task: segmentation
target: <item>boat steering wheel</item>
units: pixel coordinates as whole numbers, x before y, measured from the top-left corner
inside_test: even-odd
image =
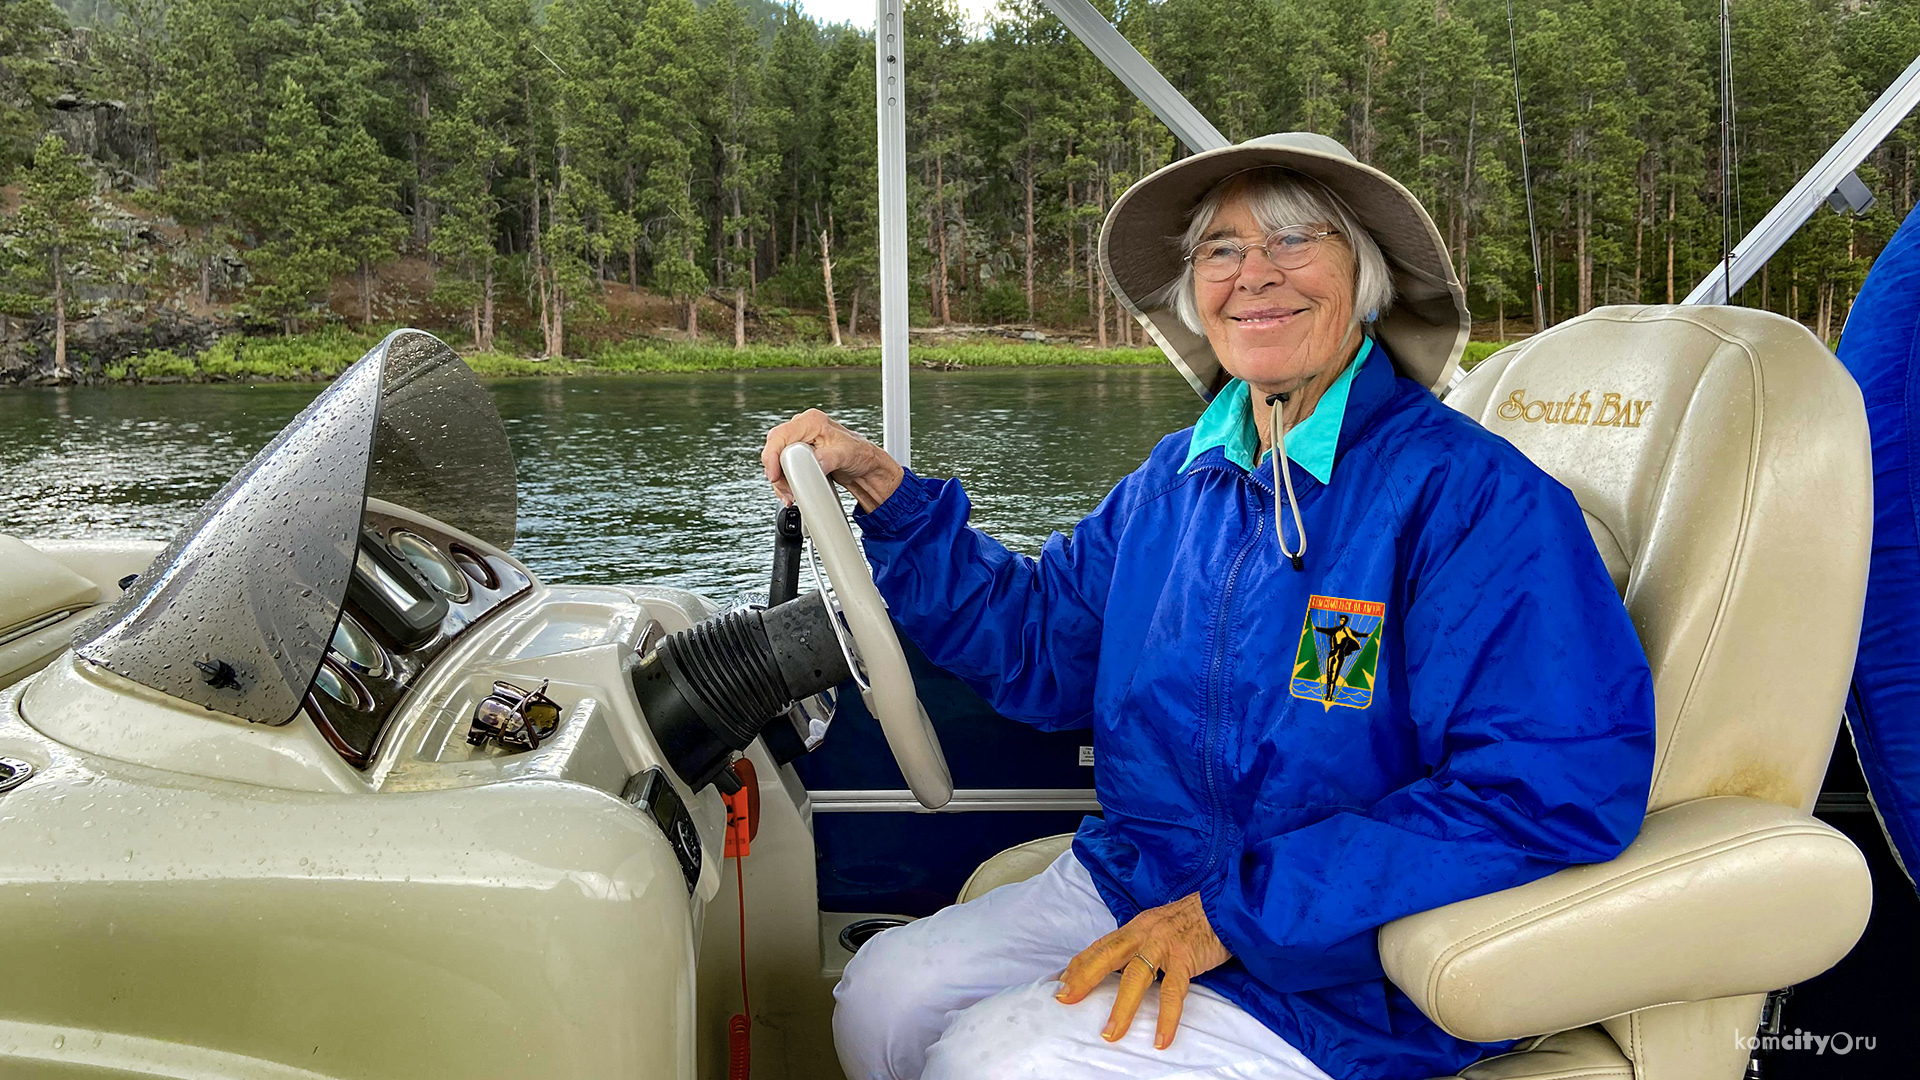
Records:
[[[917,696],[908,664],[868,565],[852,533],[842,505],[808,444],[796,443],[782,450],[781,468],[801,514],[802,525],[823,565],[867,678],[861,694],[868,709],[879,722],[894,757],[918,803],[932,810],[948,803],[954,787],[939,739]]]

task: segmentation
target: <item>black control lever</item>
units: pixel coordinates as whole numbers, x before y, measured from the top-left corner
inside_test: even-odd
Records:
[[[772,565],[772,578],[769,589],[767,607],[773,608],[797,598],[802,548],[801,512],[797,506],[784,506],[776,514],[775,544]]]

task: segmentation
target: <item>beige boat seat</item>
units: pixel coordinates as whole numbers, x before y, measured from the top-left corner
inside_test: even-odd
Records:
[[[1585,1080],[1739,1080],[1766,992],[1811,978],[1839,961],[1865,931],[1872,889],[1865,859],[1845,836],[1810,816],[1835,740],[1857,644],[1871,534],[1871,460],[1861,393],[1829,351],[1797,322],[1758,310],[1716,307],[1605,307],[1494,354],[1456,386],[1447,401],[1509,440],[1574,492],[1649,656],[1656,694],[1657,750],[1648,815],[1637,840],[1613,862],[1570,868],[1520,887],[1403,918],[1380,928],[1379,947],[1386,974],[1440,1027],[1470,1041],[1523,1040],[1515,1050],[1463,1069],[1463,1080],[1581,1077]],[[1029,842],[989,861],[969,881],[962,899],[1038,871],[1069,838]]]
[[[118,580],[143,569],[163,545],[149,541],[57,541],[31,545],[15,537],[0,535],[0,689],[35,673],[68,647],[72,631],[89,615],[119,597]]]

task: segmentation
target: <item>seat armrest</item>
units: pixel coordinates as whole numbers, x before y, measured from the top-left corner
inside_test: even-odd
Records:
[[[1613,861],[1569,868],[1528,884],[1400,919],[1380,928],[1378,943],[1385,972],[1439,1027],[1460,1038],[1483,1043],[1576,1028],[1637,1009],[1676,1002],[1732,997],[1789,986],[1827,970],[1850,950],[1865,929],[1871,906],[1871,879],[1863,856],[1843,834],[1795,809],[1747,797],[1726,796],[1681,803],[1647,815],[1637,839]]]

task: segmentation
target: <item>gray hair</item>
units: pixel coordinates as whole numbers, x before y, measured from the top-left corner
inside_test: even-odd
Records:
[[[1338,230],[1353,252],[1356,264],[1353,309],[1357,323],[1371,323],[1393,304],[1394,291],[1390,270],[1376,242],[1336,195],[1316,181],[1281,167],[1263,167],[1234,174],[1214,186],[1198,203],[1178,244],[1182,257],[1203,239],[1227,197],[1243,194],[1257,223],[1268,233],[1293,224],[1328,223]],[[1193,265],[1183,259],[1180,275],[1162,292],[1163,302],[1172,307],[1183,324],[1196,334],[1205,333],[1194,295]]]

